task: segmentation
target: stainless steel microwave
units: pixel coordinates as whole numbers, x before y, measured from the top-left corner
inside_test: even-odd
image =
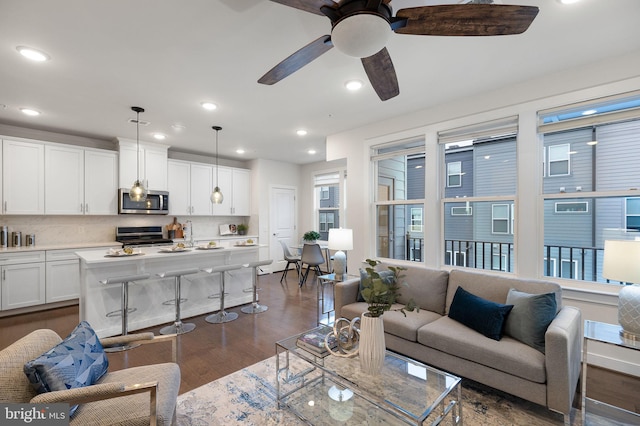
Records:
[[[167,215],[169,212],[169,193],[165,191],[149,191],[145,201],[132,201],[129,196],[129,189],[120,188],[119,191],[118,205],[119,209],[119,214],[152,214]]]

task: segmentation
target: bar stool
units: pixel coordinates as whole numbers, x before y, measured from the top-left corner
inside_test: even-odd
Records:
[[[107,313],[106,317],[112,317],[118,314],[121,316],[122,326],[122,335],[124,336],[128,334],[128,313],[135,312],[136,308],[130,309],[128,305],[128,286],[130,282],[145,280],[149,278],[151,274],[142,274],[107,278],[107,279],[99,281],[102,285],[121,284],[121,309]],[[108,347],[104,349],[107,352],[117,352],[131,349],[140,345],[140,344],[123,343],[122,345]]]
[[[257,268],[266,265],[270,264],[274,261],[270,258],[269,260],[257,261],[244,265],[244,266],[249,268],[253,268],[252,275],[252,289],[247,290],[253,292],[253,300],[252,305],[241,308],[241,312],[248,314],[255,314],[260,313],[265,311],[269,308],[264,305],[259,305],[257,302]]]
[[[209,296],[209,298],[215,298],[220,297],[220,309],[217,313],[209,315],[205,319],[206,322],[217,324],[220,323],[230,322],[238,318],[238,314],[234,312],[228,312],[224,311],[225,281],[225,276],[228,271],[239,269],[243,267],[242,263],[232,265],[224,265],[203,269],[203,271],[210,273],[220,273],[220,292],[219,296],[215,295]]]
[[[181,303],[187,299],[181,299],[181,282],[182,276],[198,273],[200,272],[199,268],[189,268],[191,269],[175,270],[157,274],[158,277],[165,278],[174,277],[175,281],[175,299],[174,299],[176,315],[174,324],[166,326],[160,329],[159,334],[183,334],[195,330],[196,325],[192,323],[183,323],[181,320]],[[168,302],[164,302],[165,305]]]

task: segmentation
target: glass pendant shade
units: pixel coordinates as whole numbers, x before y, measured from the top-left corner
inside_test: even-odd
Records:
[[[219,170],[218,163],[218,132],[223,128],[219,126],[212,126],[212,129],[216,131],[216,147],[215,151],[216,167],[216,180],[215,187],[210,197],[211,202],[215,204],[221,204],[224,198],[222,193],[218,185],[218,168]]]
[[[136,163],[137,169],[136,180],[132,186],[129,192],[129,197],[131,201],[138,202],[146,201],[148,192],[144,185],[140,180],[139,171],[140,164],[139,155],[140,151],[139,146],[139,114],[145,110],[143,108],[134,106],[130,108],[136,113],[136,143],[137,141],[136,150],[137,148]]]
[[[139,202],[145,201],[147,197],[148,192],[144,185],[140,180],[136,180],[131,188],[129,192],[129,196],[132,201]]]
[[[221,192],[219,187],[216,186],[210,197],[211,202],[215,204],[220,204],[222,203],[224,198],[222,192]]]

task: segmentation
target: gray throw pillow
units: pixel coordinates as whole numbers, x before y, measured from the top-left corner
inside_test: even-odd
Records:
[[[539,294],[531,294],[510,289],[505,303],[514,306],[506,322],[505,329],[505,334],[510,336],[534,348],[545,354],[545,334],[549,325],[556,316],[557,308],[555,293]]]

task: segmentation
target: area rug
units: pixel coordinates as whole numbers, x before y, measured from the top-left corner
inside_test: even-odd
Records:
[[[268,425],[300,425],[305,424],[289,411],[278,409],[276,401],[275,364],[275,356],[178,396],[177,421],[180,426],[230,425],[235,424],[263,426]],[[470,381],[464,380],[462,394],[463,420],[466,425],[500,426],[513,425],[563,425],[562,416],[543,407]],[[574,409],[571,416],[571,426],[581,425],[581,419],[579,410]],[[588,419],[587,425],[617,424]],[[349,421],[342,423],[333,419],[326,424],[357,424]],[[443,424],[451,424],[448,418]]]

